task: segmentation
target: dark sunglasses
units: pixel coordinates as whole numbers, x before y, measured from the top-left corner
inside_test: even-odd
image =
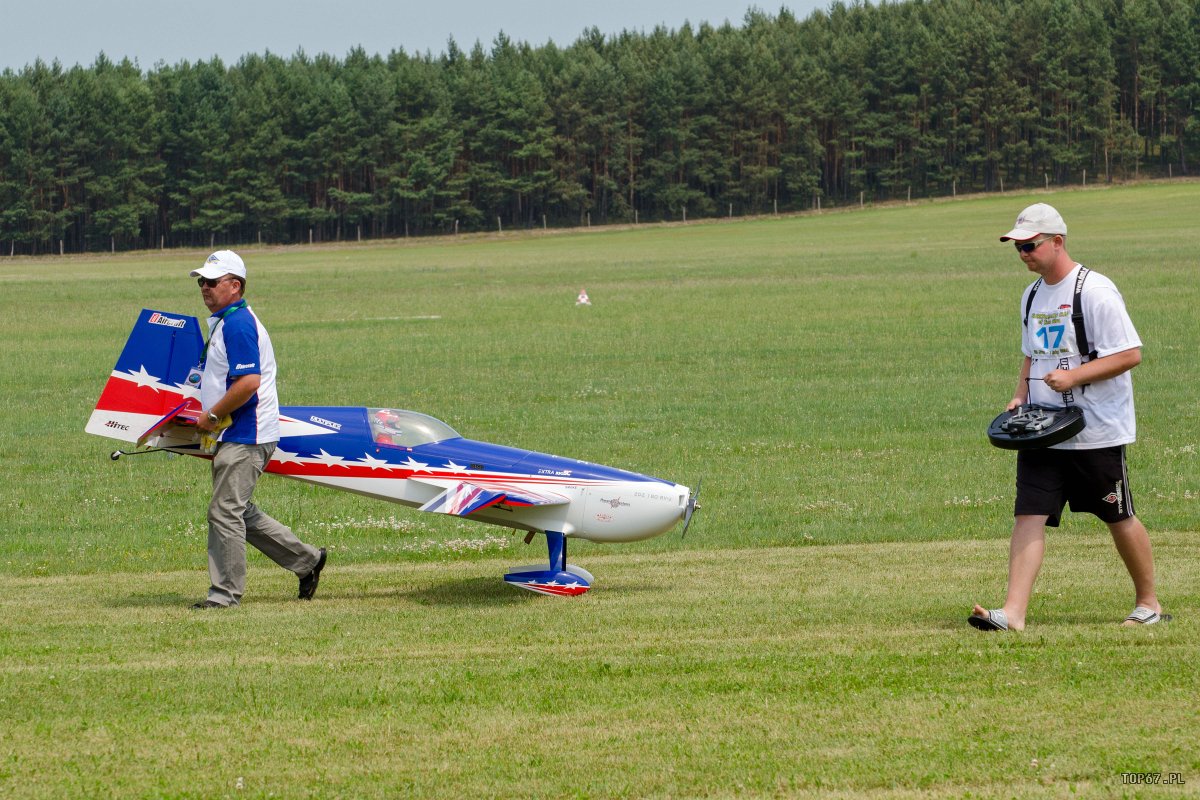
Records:
[[[1034,241],[1022,242],[1014,242],[1014,245],[1019,252],[1028,254],[1032,252],[1043,243],[1056,237],[1052,235]]]
[[[224,276],[218,279],[210,279],[201,277],[196,280],[199,287],[203,287],[214,288],[222,282],[227,279],[228,276]]]

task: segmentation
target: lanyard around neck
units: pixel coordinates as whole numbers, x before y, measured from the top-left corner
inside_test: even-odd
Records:
[[[238,310],[246,307],[246,301],[242,299],[231,305],[217,316],[217,320],[210,332],[208,339],[205,343],[200,360],[200,365],[202,369],[206,363],[208,350],[214,335],[219,327],[226,317]]]

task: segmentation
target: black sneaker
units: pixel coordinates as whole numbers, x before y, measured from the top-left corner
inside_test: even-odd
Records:
[[[227,606],[208,599],[194,604],[189,607],[194,610],[205,610],[214,608],[221,609],[227,608]]]
[[[315,594],[319,581],[321,572],[326,562],[327,553],[325,548],[320,548],[318,561],[312,570],[306,575],[299,579],[299,591],[298,598],[302,600],[311,600]]]

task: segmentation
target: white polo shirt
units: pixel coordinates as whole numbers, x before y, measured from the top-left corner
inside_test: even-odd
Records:
[[[221,432],[220,441],[250,444],[270,443],[279,441],[279,407],[276,389],[276,364],[271,341],[265,328],[250,308],[245,305],[223,316],[224,308],[209,318],[210,338],[201,383],[201,403],[204,408],[210,408],[222,398],[237,377],[250,374],[260,375],[260,385],[256,393],[244,404],[231,413],[233,425]]]

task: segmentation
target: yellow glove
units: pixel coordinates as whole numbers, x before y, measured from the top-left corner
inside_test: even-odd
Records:
[[[230,415],[226,415],[216,424],[214,432],[202,432],[200,437],[201,451],[207,454],[211,454],[216,451],[220,432],[232,425],[232,419]]]

